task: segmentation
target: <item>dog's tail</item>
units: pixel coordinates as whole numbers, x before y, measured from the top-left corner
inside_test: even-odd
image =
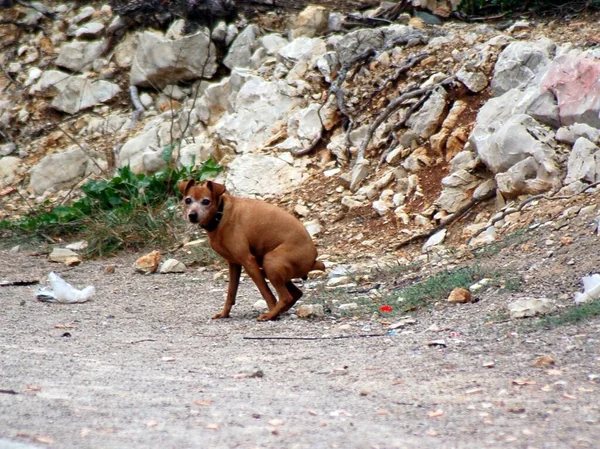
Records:
[[[310,271],[314,271],[317,270],[321,271],[325,271],[325,265],[320,261],[315,261]],[[306,275],[301,278],[306,281],[308,278],[308,276]]]
[[[311,270],[312,271],[317,270],[321,271],[325,271],[325,266],[323,263],[323,262],[316,260]]]

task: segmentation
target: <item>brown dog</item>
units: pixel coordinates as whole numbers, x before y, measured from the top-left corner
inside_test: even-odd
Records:
[[[310,236],[300,221],[288,213],[275,206],[258,200],[239,198],[225,194],[225,186],[209,181],[202,185],[196,185],[194,179],[177,183],[183,197],[185,212],[188,220],[199,225],[207,231],[211,247],[229,262],[229,285],[226,302],[222,311],[212,318],[227,318],[235,301],[242,266],[254,282],[268,305],[269,312],[259,316],[258,320],[272,320],[292,307],[303,294],[291,280],[295,278],[304,278],[312,270],[325,270],[324,264],[317,260],[317,251]],[[279,297],[277,301],[266,282],[265,277],[271,282]]]

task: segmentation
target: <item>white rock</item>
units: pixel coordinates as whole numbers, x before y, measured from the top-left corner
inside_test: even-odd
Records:
[[[52,252],[49,254],[48,259],[51,262],[64,263],[71,258],[79,258],[79,255],[73,251],[69,249],[63,248],[53,248]]]
[[[264,299],[259,299],[252,306],[255,311],[260,313],[264,313],[268,311],[268,305]]]
[[[521,318],[530,317],[538,315],[543,315],[551,312],[555,309],[552,303],[548,298],[522,298],[509,304],[509,310],[512,318]]]
[[[61,45],[59,55],[55,62],[56,66],[63,67],[74,72],[79,71],[81,72],[89,70],[96,59],[100,58],[107,48],[108,42],[105,38],[97,41],[73,41],[65,43]]]
[[[281,90],[279,84],[275,82],[270,82],[258,77],[251,76],[244,82],[231,105],[230,112],[224,115],[215,126],[215,130],[220,139],[240,153],[248,152],[258,149],[262,149],[275,132],[280,130],[287,121],[291,112],[300,104],[300,97],[291,97]]]
[[[250,65],[251,58],[255,50],[255,44],[260,34],[260,29],[254,24],[248,26],[240,33],[237,36],[230,47],[227,55],[223,61],[224,65],[231,69],[235,67],[249,67]]]
[[[327,51],[326,44],[322,39],[316,38],[301,37],[294,40],[279,50],[278,55],[280,58],[291,66],[299,61],[310,61],[314,58],[321,56]]]
[[[100,36],[103,32],[105,28],[105,24],[98,22],[91,22],[84,25],[75,31],[76,38],[96,38]]]
[[[343,310],[345,311],[350,310],[354,310],[358,309],[358,304],[353,302],[354,303],[348,303],[342,304],[338,306],[339,310]]]
[[[565,185],[579,180],[592,183],[600,181],[600,148],[592,142],[584,137],[579,137],[575,143],[568,159],[568,168],[567,175],[564,181]]]
[[[161,274],[174,273],[184,273],[186,270],[186,265],[181,262],[175,259],[166,259],[161,265],[159,271]]]
[[[159,87],[169,84],[176,84],[181,81],[198,78],[211,78],[217,70],[216,57],[216,51],[214,45],[210,40],[210,34],[208,29],[204,28],[194,34],[186,36],[177,40],[169,40],[156,33],[147,31],[140,34],[138,44],[130,72],[130,84],[145,87]]]
[[[434,234],[426,241],[422,247],[422,252],[426,252],[438,245],[442,244],[445,239],[447,232],[446,228]]]
[[[351,280],[349,276],[336,276],[328,280],[327,285],[329,287],[336,287],[338,286],[347,284],[351,282]]]
[[[306,229],[311,237],[314,237],[321,233],[322,229],[321,225],[317,219],[309,221],[303,223]]]
[[[302,217],[307,217],[310,213],[310,209],[307,207],[303,205],[299,204],[297,204],[294,208],[295,213]]]
[[[17,171],[21,165],[22,162],[20,158],[12,156],[6,156],[0,158],[0,187],[6,186],[11,184],[14,182]]]
[[[88,246],[88,242],[86,241],[78,241],[65,246],[65,248],[74,251],[80,251],[85,250]]]
[[[265,197],[270,196],[277,196],[288,192],[300,185],[306,175],[303,170],[287,163],[276,157],[256,154],[244,154],[234,159],[230,164],[226,179],[226,185],[229,192],[242,196],[261,196]]]
[[[43,194],[46,190],[51,189],[57,190],[62,188],[69,187],[78,182],[84,179],[86,175],[100,170],[99,169],[88,154],[79,148],[74,148],[66,151],[45,156],[34,166],[31,172],[29,188],[37,195]]]

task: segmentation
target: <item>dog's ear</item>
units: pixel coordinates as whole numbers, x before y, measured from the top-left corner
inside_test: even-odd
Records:
[[[224,185],[215,182],[209,181],[207,181],[206,185],[208,188],[213,194],[215,198],[219,197],[225,192],[226,188]]]
[[[191,187],[195,185],[195,181],[194,179],[190,179],[186,181],[180,181],[177,185],[183,197],[184,196],[185,196],[187,192]]]

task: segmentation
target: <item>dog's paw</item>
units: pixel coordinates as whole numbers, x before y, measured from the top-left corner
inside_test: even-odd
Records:
[[[261,314],[257,319],[257,321],[267,321],[276,319],[276,316],[272,316],[268,313],[263,313],[265,314]]]
[[[229,318],[229,314],[226,314],[222,312],[221,312],[212,316],[212,319],[216,319]]]

